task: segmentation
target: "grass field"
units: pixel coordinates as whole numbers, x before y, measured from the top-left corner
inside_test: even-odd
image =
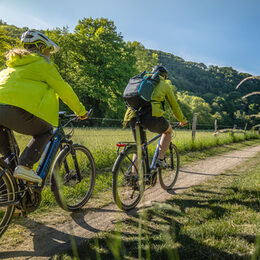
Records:
[[[90,150],[94,157],[97,169],[101,169],[107,167],[112,167],[113,164],[117,156],[116,152],[117,150],[116,143],[120,141],[133,141],[132,133],[130,129],[117,129],[109,128],[111,129],[97,128],[79,128],[74,130],[73,142],[85,145]],[[240,133],[233,136],[227,133],[214,136],[212,131],[197,131],[195,141],[192,143],[191,135],[191,131],[177,129],[179,130],[174,131],[173,141],[176,145],[181,153],[213,147],[219,145],[227,144],[260,137],[256,134],[249,131],[246,134]],[[16,134],[21,151],[31,139],[29,137]],[[151,154],[153,153],[157,144],[155,143],[149,146]],[[148,132],[146,137],[149,139],[155,135],[154,133]]]
[[[103,193],[111,189],[112,181],[111,170],[117,155],[117,148],[115,144],[120,141],[133,141],[132,133],[130,129],[103,129],[99,128],[95,129],[91,128],[75,129],[73,139],[75,143],[83,144],[90,150],[94,157],[97,169],[97,177],[93,195],[94,197],[103,196]],[[216,154],[222,151],[227,151],[232,148],[223,147],[224,143],[226,145],[235,142],[239,144],[235,147],[240,148],[239,143],[244,140],[259,138],[259,135],[248,131],[246,134],[236,134],[233,136],[228,133],[215,136],[214,137],[213,132],[205,131],[197,131],[194,143],[191,139],[191,131],[183,130],[178,130],[174,132],[173,141],[177,146],[181,154],[181,164],[187,163]],[[46,210],[50,207],[56,206],[55,200],[49,188],[50,187],[45,187],[42,193],[42,202],[39,210]],[[26,145],[31,138],[20,135],[16,135],[21,151]],[[149,147],[149,151],[152,155],[156,147],[156,142]],[[156,135],[148,132],[148,139]],[[213,149],[218,146],[217,150]],[[251,142],[256,142],[260,139]],[[105,203],[106,199],[102,202]],[[35,167],[36,170],[37,165]]]
[[[191,162],[209,157],[233,150],[240,149],[247,146],[255,145],[260,143],[260,139],[259,139],[244,140],[245,136],[248,139],[250,137],[257,138],[257,136],[247,134],[246,136],[240,134],[233,137],[227,134],[220,135],[218,138],[214,137],[211,132],[198,132],[197,139],[193,145],[191,144],[191,133],[187,131],[177,131],[176,135],[173,140],[177,143],[178,147],[181,151],[181,164],[182,166]],[[104,130],[98,129],[84,129],[86,130],[77,129],[74,138],[78,143],[83,143],[89,147],[94,155],[96,161],[103,161],[102,154],[107,154],[107,158],[117,158],[115,143],[120,140],[132,140],[131,130],[120,130],[108,129]],[[110,203],[113,203],[111,187],[112,181],[112,176],[111,169],[115,159],[111,159],[109,163],[99,164],[98,173],[93,195],[89,202],[87,203],[87,207],[101,207]],[[45,187],[42,193],[42,201],[39,209],[29,215],[30,219],[37,221],[48,216],[55,216],[51,218],[53,223],[62,223],[71,219],[70,215],[65,212],[58,207],[51,192],[49,187]],[[15,217],[4,236],[7,240],[15,237],[15,243],[19,243],[19,241],[23,241],[23,233],[25,228],[23,223],[27,221],[26,218]],[[25,146],[29,139],[18,135],[18,141],[21,147]],[[104,242],[101,238],[100,243],[97,239],[93,242],[104,244]],[[185,146],[182,145],[182,140],[187,145]],[[218,143],[226,144],[214,146]],[[188,147],[186,152],[183,147]],[[99,251],[95,253],[99,256]],[[232,141],[238,141],[233,144]],[[90,248],[94,247],[92,243]],[[71,259],[69,255],[67,259]],[[114,259],[112,255],[110,259]],[[121,244],[120,239],[118,244]],[[119,251],[120,255],[123,252]],[[107,165],[104,167],[101,165]],[[195,146],[197,144],[197,149]]]
[[[86,240],[84,244],[75,250],[77,257],[71,251],[64,254],[56,255],[51,259],[159,259],[250,259],[255,260],[260,259],[260,174],[260,153],[258,155],[232,170],[227,171],[201,185],[195,186],[184,193],[177,195],[164,203],[157,204],[151,208],[124,221],[119,221],[114,231],[100,233],[93,239]]]

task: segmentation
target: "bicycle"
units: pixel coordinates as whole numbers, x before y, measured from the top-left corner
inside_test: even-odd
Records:
[[[168,166],[164,169],[158,168],[156,165],[159,149],[159,145],[161,138],[161,134],[159,134],[149,141],[145,141],[142,147],[141,156],[141,161],[138,168],[137,155],[137,147],[136,142],[119,142],[115,145],[119,148],[117,149],[118,156],[115,162],[112,170],[113,176],[113,181],[112,185],[114,202],[121,209],[127,211],[135,208],[142,198],[146,185],[155,186],[157,181],[157,175],[159,175],[159,181],[161,186],[164,190],[168,190],[173,187],[177,180],[179,172],[179,153],[177,147],[171,142],[169,147],[165,155],[165,160]],[[149,164],[149,159],[148,146],[156,140],[158,140],[157,146],[150,165]],[[179,122],[171,123],[172,128],[180,127]],[[137,117],[137,119],[136,127],[141,124]],[[120,152],[120,148],[124,149]]]
[[[24,217],[29,213],[34,211],[39,207],[41,200],[41,192],[45,184],[48,174],[51,168],[50,179],[50,187],[59,206],[65,210],[73,212],[79,209],[85,205],[89,199],[92,193],[94,187],[96,175],[96,171],[94,159],[91,153],[85,146],[73,143],[71,139],[73,134],[73,125],[72,122],[77,120],[77,115],[68,115],[64,112],[59,112],[59,126],[53,132],[52,137],[46,147],[36,172],[43,180],[41,186],[34,183],[30,183],[23,180],[13,178],[13,170],[18,163],[19,149],[14,137],[13,131],[5,129],[8,133],[10,145],[12,150],[12,154],[4,160],[0,158],[0,238],[6,230],[13,216],[15,209],[19,210]],[[72,126],[72,130],[66,135],[63,129],[70,124]],[[93,112],[90,109],[88,119]],[[63,121],[67,122],[62,126]]]

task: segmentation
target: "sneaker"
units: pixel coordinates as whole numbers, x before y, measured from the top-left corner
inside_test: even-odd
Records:
[[[156,166],[162,169],[164,169],[168,167],[168,166],[164,159],[163,160],[159,159],[157,159],[156,164]]]
[[[31,182],[35,182],[38,183],[39,187],[42,183],[42,180],[40,176],[36,175],[36,174],[32,169],[28,170],[26,169],[22,166],[17,166],[15,169],[13,176],[16,178]]]

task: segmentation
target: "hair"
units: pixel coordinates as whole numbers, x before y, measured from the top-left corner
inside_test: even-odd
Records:
[[[18,49],[13,49],[8,52],[6,56],[7,59],[10,59],[12,55],[13,56],[17,56],[16,55],[20,57],[21,58],[23,56],[31,54],[31,52],[25,49],[20,49],[16,48]]]
[[[8,60],[12,57],[10,56],[19,56],[19,58],[21,58],[26,55],[31,55],[29,54],[35,53],[45,58],[48,60],[46,56],[41,53],[40,49],[34,44],[24,44],[24,50],[23,48],[19,48],[13,49],[8,52],[6,56],[7,61]],[[44,44],[38,43],[38,46],[45,46]]]

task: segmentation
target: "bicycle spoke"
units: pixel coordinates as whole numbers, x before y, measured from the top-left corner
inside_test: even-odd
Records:
[[[6,229],[13,215],[14,210],[15,206],[15,203],[14,203],[16,195],[14,183],[12,181],[11,177],[5,167],[3,163],[0,162],[0,166],[1,170],[4,170],[2,175],[0,179],[0,238]]]
[[[165,158],[165,162],[166,160],[167,167],[163,169],[160,169],[159,179],[161,184],[162,188],[166,190],[171,189],[177,180],[179,171],[179,154],[177,148],[174,144],[171,143],[169,148],[166,153]]]
[[[136,147],[130,147],[125,153],[120,155],[119,159],[115,167],[115,171],[113,174],[113,192],[114,200],[118,207],[125,210],[129,210],[135,207],[139,202],[141,197],[139,181],[137,168],[135,164],[137,158],[133,159],[136,153]]]
[[[71,211],[75,210],[83,206],[88,200],[92,192],[95,181],[95,166],[93,158],[91,154],[86,147],[79,145],[74,145],[74,154],[71,153],[71,150],[61,152],[57,159],[55,163],[54,171],[55,181],[55,185],[54,194],[57,201],[60,206],[65,209]]]

